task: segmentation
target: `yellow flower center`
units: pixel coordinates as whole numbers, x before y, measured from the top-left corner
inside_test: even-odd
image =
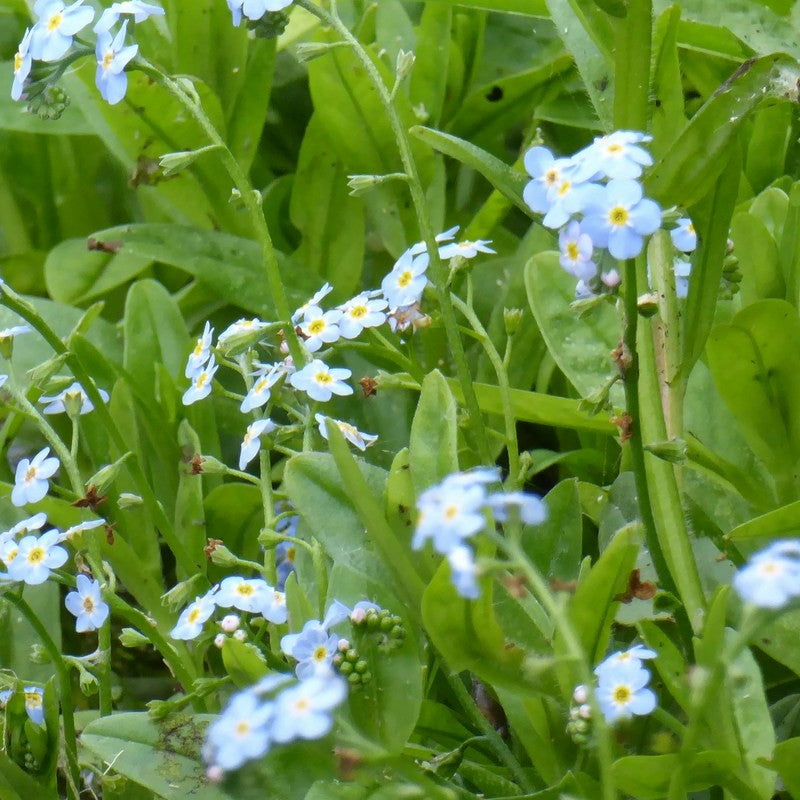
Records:
[[[566,249],[566,254],[569,259],[573,261],[578,260],[579,256],[579,249],[577,243],[573,242],[568,242]]]
[[[318,372],[315,376],[315,380],[318,384],[325,385],[330,384],[333,380],[329,373],[323,372]]]
[[[114,58],[114,51],[110,49],[104,53],[102,60],[102,67],[106,72],[112,66]]]
[[[268,379],[265,377],[259,380],[255,385],[254,389],[256,393],[261,393],[268,388]]]
[[[235,729],[236,735],[240,737],[244,737],[248,735],[251,728],[250,724],[246,721],[242,720],[237,724]]]
[[[561,198],[570,192],[572,184],[570,180],[563,180],[558,189],[558,194]]]
[[[609,215],[609,219],[612,225],[619,226],[627,225],[630,216],[628,211],[625,207],[617,206],[610,210]]]
[[[24,56],[20,52],[16,52],[14,59],[14,73],[18,72],[22,67],[24,60]]]
[[[398,279],[397,283],[398,287],[405,288],[410,284],[413,279],[413,273],[409,270],[407,270],[402,273]]]
[[[325,329],[326,325],[325,321],[322,319],[316,319],[309,323],[308,329],[311,334],[314,335],[321,333]]]
[[[25,473],[24,480],[27,484],[35,480],[37,472],[36,467],[32,466],[29,466]]]
[[[207,383],[209,379],[209,375],[205,370],[196,378],[196,388],[203,388]]]
[[[199,356],[203,353],[204,349],[204,345],[202,339],[198,339],[195,347],[193,351],[193,355]]]
[[[14,548],[8,552],[3,562],[7,565],[11,563],[16,557],[18,553],[18,548]]]
[[[294,710],[298,713],[303,713],[307,712],[310,708],[310,704],[307,698],[303,697],[294,702]]]
[[[459,513],[459,508],[455,505],[449,505],[444,511],[444,515],[445,519],[450,520],[454,519]]]
[[[42,699],[41,695],[37,692],[25,692],[25,704],[30,708],[40,708],[42,705]]]
[[[27,556],[27,562],[33,564],[37,564],[44,560],[46,554],[44,548],[40,547],[33,547],[29,552]]]
[[[626,704],[632,699],[632,693],[629,687],[625,685],[620,685],[615,688],[613,694],[613,698],[615,702],[621,705]]]
[[[364,305],[358,305],[360,306],[355,306],[350,309],[349,314],[352,318],[358,319],[364,316],[368,313],[368,308]]]
[[[57,30],[61,25],[63,20],[63,15],[60,11],[50,17],[47,24],[47,28],[49,32],[53,32]]]
[[[296,547],[292,546],[287,549],[286,554],[286,559],[291,563],[293,563],[296,557]]]
[[[344,434],[348,434],[356,438],[359,434],[358,430],[353,426],[345,422],[337,422],[340,429]]]
[[[91,614],[95,610],[95,605],[94,601],[92,597],[86,596],[82,602],[82,606],[85,612]]]
[[[324,661],[328,654],[326,646],[320,646],[315,649],[312,657],[316,661]]]
[[[251,596],[254,592],[254,588],[250,585],[245,583],[241,583],[237,588],[235,592],[241,596]]]
[[[187,615],[187,623],[193,624],[197,621],[201,613],[199,608],[195,608]]]
[[[618,143],[612,143],[607,146],[606,150],[607,154],[615,156],[621,154],[624,149],[622,145]]]
[[[554,169],[549,169],[545,174],[544,178],[544,182],[548,185],[553,185],[557,182],[559,175],[558,170]]]

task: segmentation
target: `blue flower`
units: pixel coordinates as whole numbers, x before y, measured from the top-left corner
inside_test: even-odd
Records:
[[[322,402],[326,402],[330,400],[333,394],[344,396],[353,394],[353,389],[343,381],[351,376],[351,370],[343,368],[330,368],[319,359],[315,359],[310,363],[290,376],[290,382],[292,386],[308,394],[312,399]]]
[[[292,0],[227,0],[228,6],[232,13],[234,26],[239,26],[242,18],[242,14],[250,20],[255,21],[261,19],[265,13],[279,11],[287,7],[291,4]]]
[[[65,599],[65,605],[68,611],[76,617],[76,632],[80,633],[95,630],[102,626],[109,614],[109,606],[102,600],[99,581],[89,579],[85,574],[78,574],[77,579],[77,591],[69,592]]]
[[[250,424],[247,429],[240,450],[239,469],[244,470],[252,459],[258,454],[261,446],[260,436],[274,431],[276,427],[274,423],[268,418],[262,418]]]
[[[522,523],[529,525],[539,525],[547,519],[547,508],[538,495],[519,491],[514,492],[496,494],[489,497],[489,506],[493,510],[496,521],[505,522],[508,518],[508,508],[515,508]]]
[[[468,545],[461,545],[452,549],[446,556],[451,570],[451,579],[459,595],[467,599],[476,599],[481,595],[477,582],[478,569],[475,563],[473,551]]]
[[[591,280],[596,274],[597,267],[591,259],[593,252],[593,244],[590,236],[583,232],[579,222],[573,221],[560,231],[559,240],[560,257],[559,262],[566,271],[575,277],[586,282]]]
[[[550,189],[559,184],[565,175],[574,171],[574,165],[570,159],[557,159],[547,147],[537,146],[527,150],[524,159],[524,166],[533,179],[527,183],[523,192],[523,198],[526,204],[536,213],[547,214],[552,204],[549,198]]]
[[[221,715],[209,726],[204,753],[205,760],[225,770],[237,769],[247,761],[261,757],[267,753],[272,741],[270,724],[273,718],[275,705],[272,701],[261,701],[255,693],[246,690],[239,692],[233,696]]]
[[[427,540],[431,540],[436,551],[445,555],[462,544],[463,540],[479,532],[487,523],[484,512],[488,499],[485,487],[479,484],[462,486],[443,483],[423,491],[417,502],[418,516],[416,529],[412,542],[413,549],[421,549]]]
[[[612,180],[604,187],[597,187],[586,205],[582,228],[591,238],[596,246],[607,247],[612,256],[619,259],[633,258],[641,252],[643,245],[643,237],[654,232],[661,224],[661,209],[654,201],[644,198],[641,185],[633,180]]]
[[[627,663],[620,664],[602,673],[599,677],[598,685],[595,693],[598,704],[607,722],[612,724],[620,720],[627,719],[634,715],[647,715],[655,709],[657,702],[654,692],[646,687],[650,679],[650,672],[641,666],[641,662],[633,660]]]
[[[685,259],[675,259],[673,269],[675,278],[676,296],[680,299],[684,299],[688,296],[689,282],[689,278],[691,273],[692,267],[691,263]]]
[[[103,31],[98,35],[96,50],[97,61],[96,84],[102,96],[109,104],[113,105],[121,101],[126,93],[128,80],[124,68],[138,52],[138,45],[123,46],[127,28],[127,19],[112,40],[111,32]]]
[[[642,666],[642,661],[651,659],[657,656],[656,652],[645,647],[644,645],[639,644],[632,647],[627,650],[614,653],[609,656],[594,669],[594,673],[599,677],[606,673],[610,673],[623,665],[632,663]]]
[[[638,144],[651,141],[652,137],[643,133],[632,131],[618,131],[596,138],[592,144],[577,153],[573,160],[578,166],[577,175],[584,181],[603,175],[611,179],[635,179],[641,175],[643,167],[652,165],[653,161],[652,156]]]
[[[697,245],[697,234],[691,219],[687,218],[679,218],[676,222],[676,227],[670,231],[671,238],[676,249],[685,253],[689,253],[695,250]]]
[[[78,0],[68,7],[60,0],[37,0],[33,9],[40,17],[32,29],[30,52],[33,59],[50,62],[59,60],[71,47],[74,35],[91,22],[95,12],[91,7],[83,6],[83,0]]]
[[[32,36],[32,29],[26,29],[25,33],[19,45],[18,50],[14,57],[14,76],[12,85],[11,96],[13,100],[20,100],[25,82],[30,72],[32,65],[32,57],[30,51],[30,47]]]
[[[182,397],[182,403],[187,406],[197,401],[206,397],[211,393],[212,387],[212,379],[218,368],[213,354],[206,365],[198,372],[192,376],[192,385],[184,393]]]
[[[297,660],[296,671],[297,676],[302,680],[318,675],[324,675],[333,671],[332,662],[338,646],[340,636],[328,632],[327,627],[317,620],[309,620],[305,624],[301,633],[284,635],[281,640],[281,648],[285,654]]]
[[[51,448],[47,447],[37,453],[33,459],[24,458],[19,461],[15,474],[15,485],[12,491],[11,498],[12,503],[17,506],[38,502],[44,498],[49,489],[49,479],[53,476],[60,466],[59,458],[48,456]]]
[[[122,15],[133,15],[135,23],[139,23],[151,16],[164,15],[164,8],[137,0],[124,0],[120,2],[114,2],[109,8],[105,9],[93,29],[96,34],[109,31]]]
[[[327,734],[333,726],[332,710],[341,704],[347,696],[347,682],[333,673],[322,677],[313,677],[285,690],[278,695],[275,701],[275,712],[271,728],[273,739],[277,742],[287,742],[297,739],[317,739]]]
[[[43,697],[44,690],[40,687],[28,686],[24,686],[25,707],[26,713],[31,721],[35,724],[42,726],[45,724],[44,716]]]
[[[792,540],[777,542],[752,556],[746,565],[739,570],[733,581],[733,586],[742,599],[760,607],[772,609],[781,608],[800,596],[800,542]]]

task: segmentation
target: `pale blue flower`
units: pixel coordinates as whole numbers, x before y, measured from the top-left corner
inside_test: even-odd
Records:
[[[675,278],[676,296],[680,299],[684,299],[688,296],[689,284],[689,279],[691,274],[692,266],[688,260],[684,259],[675,259],[673,269]]]
[[[7,566],[9,578],[18,581],[22,581],[29,585],[38,585],[44,583],[50,576],[52,570],[60,567],[67,561],[68,555],[67,551],[58,545],[60,538],[60,532],[54,529],[47,532],[38,537],[33,535],[23,537],[18,544],[16,555]]]
[[[464,486],[444,482],[424,491],[417,500],[418,518],[411,546],[415,549],[421,549],[429,539],[432,543],[434,548],[438,553],[446,554],[462,544],[463,540],[482,530],[486,524],[485,509],[488,499],[484,485],[476,484]]]
[[[547,507],[538,495],[530,493],[516,491],[514,492],[494,494],[489,499],[489,504],[497,521],[504,522],[508,519],[508,509],[513,507],[523,523],[529,525],[539,525],[547,519]]]
[[[575,154],[574,161],[578,166],[577,175],[581,180],[590,180],[600,174],[612,179],[634,179],[640,176],[644,167],[652,165],[653,161],[652,156],[638,144],[651,141],[651,136],[636,131],[617,131],[610,134],[596,138],[592,144]]]
[[[206,762],[225,770],[234,770],[250,760],[259,758],[267,753],[270,748],[272,738],[270,724],[273,718],[275,706],[273,702],[260,700],[255,693],[245,690],[233,695],[223,712],[208,728],[207,739],[203,754]]]
[[[1,344],[14,339],[19,335],[31,332],[32,328],[27,325],[17,325],[19,326],[14,326],[0,330],[0,344]]]
[[[304,319],[307,311],[313,307],[318,307],[321,302],[334,288],[331,284],[326,282],[310,299],[296,310],[292,315],[291,320],[293,324],[297,324],[300,320]]]
[[[338,326],[341,335],[347,339],[353,339],[360,335],[365,328],[377,327],[386,321],[386,314],[384,310],[388,305],[388,301],[381,298],[370,298],[367,293],[362,293],[348,301],[343,305],[339,307],[342,313]]]
[[[446,556],[451,572],[451,579],[459,595],[467,599],[476,599],[481,595],[477,582],[477,576],[478,572],[473,553],[470,547],[462,544],[451,549]]]
[[[320,738],[328,733],[333,725],[332,710],[341,704],[347,696],[348,688],[346,681],[338,676],[332,674],[320,677],[313,677],[285,690],[278,695],[275,701],[275,711],[271,729],[274,741],[283,743],[298,739],[310,740]]]
[[[189,356],[184,374],[186,378],[192,379],[203,367],[207,362],[211,354],[211,348],[214,329],[210,327],[210,323],[206,321],[202,335],[198,338],[195,346]]]
[[[548,148],[541,146],[536,146],[527,151],[524,158],[525,167],[532,180],[527,183],[523,193],[523,198],[526,204],[536,213],[545,214],[550,210],[552,204],[549,195],[550,189],[560,184],[564,177],[574,172],[574,163],[569,159],[563,158],[557,159]]]
[[[301,633],[284,635],[281,640],[281,648],[284,653],[297,660],[296,671],[297,677],[303,680],[320,675],[332,673],[333,669],[332,664],[333,658],[337,651],[339,636],[326,630],[318,620],[309,620],[305,624]]]
[[[772,609],[781,608],[800,596],[800,542],[792,540],[777,542],[752,556],[749,560],[737,573],[733,581],[734,588],[743,600],[760,607]]]
[[[264,406],[269,400],[271,396],[271,389],[286,371],[283,364],[275,364],[266,366],[256,374],[256,379],[241,404],[239,409],[243,413],[247,413],[257,408]]]
[[[566,271],[580,280],[589,281],[595,277],[597,268],[592,260],[593,244],[589,235],[583,232],[579,222],[573,220],[559,232],[559,247],[560,253],[559,262]]]
[[[360,450],[363,451],[378,439],[377,435],[360,432],[357,428],[350,424],[340,420],[333,419],[332,421],[339,427],[346,440],[350,442]],[[327,419],[323,414],[315,413],[315,419],[318,423],[320,434],[328,441]]]
[[[276,426],[269,418],[263,418],[250,424],[247,429],[241,446],[239,462],[239,469],[244,470],[250,462],[259,452],[261,445],[260,436],[270,433],[275,430]]]
[[[140,23],[151,16],[164,15],[164,8],[138,0],[124,0],[120,2],[115,2],[108,8],[104,10],[93,29],[96,34],[109,31],[122,15],[132,15],[135,23]]]
[[[691,219],[685,217],[676,220],[676,227],[670,231],[671,238],[676,249],[685,253],[689,253],[695,250],[697,245],[697,234]]]
[[[60,466],[59,458],[49,457],[50,447],[45,447],[34,456],[33,460],[25,458],[20,460],[17,466],[15,474],[15,484],[12,491],[11,500],[14,505],[19,506],[40,501],[44,498],[49,489],[49,479],[53,476]]]
[[[81,532],[103,526],[106,524],[106,520],[102,518],[99,519],[83,521],[65,530],[59,537],[59,542],[67,541],[71,539]]]
[[[428,281],[426,273],[429,262],[427,251],[415,255],[410,248],[404,252],[397,261],[392,269],[384,278],[380,288],[392,309],[412,305],[420,300]]]
[[[94,408],[93,404],[86,393],[78,382],[74,382],[56,395],[39,397],[39,402],[48,404],[43,410],[43,414],[52,414],[65,413],[67,410],[67,401],[73,401],[76,407],[80,403],[79,415],[81,415],[91,412]],[[106,391],[99,389],[99,393],[104,402],[109,401],[109,396]]]
[[[68,593],[65,599],[65,605],[68,611],[76,617],[76,633],[96,630],[102,626],[109,614],[109,606],[102,600],[99,580],[90,580],[85,574],[79,574],[76,581],[77,585],[76,590]]]
[[[548,199],[550,206],[542,221],[543,226],[553,229],[560,228],[568,222],[572,215],[583,212],[592,201],[599,188],[597,184],[578,182],[571,173],[567,173],[554,185],[548,189]]]
[[[213,377],[218,368],[214,356],[211,356],[207,364],[198,372],[192,377],[192,385],[184,393],[182,397],[182,403],[187,406],[210,395],[212,388],[212,383]]]
[[[209,619],[216,609],[216,605],[213,595],[214,589],[202,596],[196,598],[181,614],[175,626],[169,634],[173,639],[184,640],[190,640],[195,638],[202,632],[204,623]]]
[[[349,369],[341,368],[329,368],[325,363],[315,358],[312,362],[290,376],[290,382],[292,386],[308,394],[312,399],[322,402],[330,400],[333,394],[344,396],[353,394],[353,388],[343,381],[353,375]]]
[[[264,596],[262,604],[258,609],[259,613],[267,620],[275,624],[283,624],[287,622],[288,618],[288,610],[285,593],[281,589],[269,587],[271,590]]]
[[[21,534],[24,535],[33,530],[40,530],[44,525],[47,519],[46,512],[40,512],[17,523],[11,528],[0,536],[12,538]]]
[[[292,541],[282,541],[275,548],[276,567],[278,582],[276,589],[281,591],[285,590],[286,581],[291,573],[295,571],[295,563],[297,552],[297,546]],[[281,522],[288,522],[288,520],[282,520]]]
[[[33,27],[30,48],[30,53],[33,59],[49,62],[56,61],[66,54],[72,44],[74,35],[91,22],[94,17],[94,10],[90,7],[82,5],[84,0],[78,0],[68,7],[60,0],[39,0],[34,6],[34,11],[41,16]]]
[[[634,715],[647,715],[655,709],[657,702],[656,696],[647,686],[650,679],[650,672],[641,666],[640,661],[632,661],[617,666],[603,673],[599,678],[595,695],[599,706],[607,722],[613,724],[620,720],[628,719]]]
[[[443,246],[439,248],[439,255],[442,260],[447,260],[456,257],[461,257],[466,259],[470,259],[474,257],[479,253],[490,254],[496,254],[496,251],[488,246],[492,240],[478,240],[472,241],[467,240],[460,242],[454,242]]]
[[[300,329],[305,341],[305,347],[312,353],[316,352],[325,344],[332,344],[340,338],[340,332],[338,324],[342,316],[342,310],[334,309],[325,312],[318,306],[311,306],[306,311]]]
[[[41,726],[45,725],[44,714],[43,697],[44,691],[42,688],[33,686],[24,686],[25,708],[26,712],[31,722]]]
[[[585,217],[582,223],[582,229],[589,235],[596,246],[607,247],[612,256],[619,259],[633,258],[641,252],[643,245],[643,237],[656,231],[661,223],[661,210],[654,201],[644,198],[641,185],[633,180],[612,180],[604,187],[598,187],[591,197],[585,209]]]
[[[103,98],[111,105],[115,105],[123,99],[127,89],[128,79],[124,69],[138,52],[138,44],[124,46],[128,21],[126,20],[113,39],[110,31],[104,31],[98,34],[96,49],[97,62],[96,79],[96,84]]]
[[[242,611],[257,612],[267,601],[273,589],[264,579],[248,579],[238,576],[230,576],[221,581],[218,592],[214,595],[214,601],[217,606],[225,608],[232,606]]]
[[[657,657],[657,653],[641,644],[637,644],[627,650],[614,653],[609,656],[594,669],[594,673],[599,677],[606,673],[612,672],[622,665],[629,664],[635,664],[642,666],[642,661],[652,659]]]
[[[12,86],[11,95],[12,99],[16,101],[21,98],[25,82],[30,72],[32,65],[32,57],[30,51],[30,47],[32,36],[32,30],[27,28],[14,57],[14,76]]]
[[[255,21],[261,19],[265,13],[279,11],[287,7],[291,4],[292,0],[227,0],[228,6],[232,13],[234,26],[238,27],[241,21],[242,14],[250,20]]]

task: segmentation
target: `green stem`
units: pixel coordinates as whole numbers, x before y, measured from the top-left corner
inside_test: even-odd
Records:
[[[462,389],[470,424],[481,460],[487,464],[492,462],[491,453],[483,419],[481,415],[463,345],[459,333],[447,283],[447,271],[440,259],[424,191],[406,130],[400,120],[390,94],[370,56],[337,15],[335,0],[331,1],[331,14],[309,0],[297,0],[297,4],[333,28],[351,48],[362,65],[380,100],[394,134],[405,173],[408,177],[408,182],[421,234],[429,256],[431,277],[437,293],[445,331]]]
[[[77,738],[73,714],[74,704],[69,669],[58,647],[36,614],[21,596],[8,592],[3,597],[14,605],[25,618],[39,637],[55,668],[59,684],[64,741],[68,769],[67,792],[70,800],[79,800],[80,772],[77,755]]]
[[[284,329],[288,346],[295,364],[300,368],[306,361],[304,351],[291,324],[291,313],[279,268],[276,252],[263,211],[260,198],[252,187],[248,178],[224,140],[209,119],[199,102],[177,82],[140,56],[136,56],[136,66],[165,89],[184,107],[201,128],[211,142],[219,148],[223,164],[239,194],[247,212],[261,248],[270,292],[274,300],[278,316],[285,325]]]
[[[518,441],[516,427],[516,422],[511,399],[510,384],[506,367],[503,360],[485,329],[471,306],[460,299],[456,295],[452,295],[453,304],[463,314],[477,334],[482,345],[495,371],[501,396],[505,429],[505,434],[509,468],[508,485],[510,489],[517,489],[521,484],[522,478],[520,466]]]
[[[65,362],[94,405],[96,414],[120,453],[128,452],[128,447],[111,415],[92,378],[74,352],[70,351],[58,336],[33,307],[15,293],[7,286],[3,286],[0,302],[28,322],[47,342],[55,353],[66,355]],[[133,456],[128,460],[127,464],[138,491],[153,518],[156,525],[180,566],[189,575],[204,567],[199,561],[195,562],[179,539],[171,522],[157,499],[137,458]]]

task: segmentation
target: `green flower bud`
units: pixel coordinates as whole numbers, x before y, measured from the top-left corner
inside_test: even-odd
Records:
[[[132,455],[132,452],[127,452],[120,458],[113,463],[103,467],[94,474],[86,483],[87,488],[93,485],[97,492],[102,494],[116,479],[124,462]],[[70,400],[65,400],[66,406]]]
[[[679,438],[672,440],[645,445],[645,449],[661,459],[676,464],[681,464],[686,461],[687,445],[684,440]]]
[[[523,310],[519,308],[503,308],[503,317],[506,334],[509,338],[514,336],[518,329],[522,321],[524,314]]]
[[[223,567],[234,567],[238,565],[239,561],[235,555],[223,544],[216,544],[210,551],[210,559],[213,564]]]
[[[119,637],[119,641],[122,646],[128,648],[137,647],[150,644],[150,640],[143,634],[131,627],[126,627],[121,630]]]
[[[119,495],[118,502],[119,509],[127,509],[142,505],[144,500],[138,495],[132,493],[124,492]]]
[[[26,375],[32,384],[40,387],[44,387],[51,377],[59,371],[65,362],[67,357],[66,352],[55,356],[49,359],[43,363],[27,371]]]

